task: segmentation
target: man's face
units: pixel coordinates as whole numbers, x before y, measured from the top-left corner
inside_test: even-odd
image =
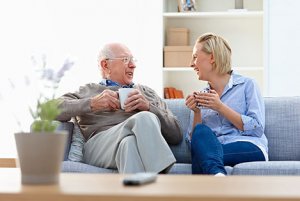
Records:
[[[113,50],[115,57],[113,58],[108,58],[108,60],[106,60],[107,68],[105,68],[105,72],[107,76],[107,78],[111,79],[113,81],[117,82],[122,85],[127,85],[132,83],[134,72],[136,66],[134,62],[133,57],[130,51],[127,47],[121,46],[117,46],[113,48]]]

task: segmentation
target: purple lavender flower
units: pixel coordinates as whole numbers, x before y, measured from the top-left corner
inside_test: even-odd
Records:
[[[46,68],[42,70],[42,74],[41,79],[50,80],[48,81],[53,81],[55,76],[54,70],[49,68],[47,70]]]
[[[58,73],[57,71],[55,78],[56,76],[56,81],[57,83],[60,82],[61,78],[63,77],[65,72],[71,68],[74,64],[74,62],[70,61],[68,60],[70,59],[66,59],[63,65],[58,71]]]

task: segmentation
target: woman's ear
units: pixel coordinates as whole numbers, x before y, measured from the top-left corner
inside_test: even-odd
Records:
[[[212,54],[210,54],[210,62],[211,64],[215,63],[214,55]]]

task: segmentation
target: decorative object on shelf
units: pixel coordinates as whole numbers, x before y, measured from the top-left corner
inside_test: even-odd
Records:
[[[181,12],[189,12],[196,11],[196,7],[195,0],[178,0],[178,11]]]
[[[243,0],[235,0],[235,9],[244,9],[243,2]]]
[[[185,28],[169,28],[167,32],[167,46],[188,46],[189,44],[189,29]]]
[[[38,95],[35,111],[30,106],[30,112],[34,120],[31,126],[31,132],[21,132],[15,133],[15,137],[18,156],[18,165],[20,165],[21,173],[21,178],[22,184],[56,184],[59,180],[59,175],[63,158],[67,137],[67,133],[63,131],[57,132],[56,130],[59,124],[59,123],[53,120],[60,114],[59,103],[55,98],[55,90],[57,89],[61,79],[64,75],[65,71],[69,70],[74,63],[66,60],[62,67],[56,72],[52,69],[46,67],[46,61],[44,56],[41,63],[42,68],[35,70],[40,75],[37,82],[42,82],[41,86],[42,88]],[[30,85],[31,81],[27,80],[27,84]]]
[[[193,46],[165,46],[164,49],[164,67],[189,67],[191,62]]]

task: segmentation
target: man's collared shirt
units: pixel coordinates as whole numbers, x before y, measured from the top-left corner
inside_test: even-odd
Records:
[[[101,80],[100,84],[106,86],[120,86],[122,88],[133,88],[134,84],[135,83],[132,83],[128,85],[122,85],[117,82],[115,82],[111,80],[107,79],[102,79],[104,80]]]

